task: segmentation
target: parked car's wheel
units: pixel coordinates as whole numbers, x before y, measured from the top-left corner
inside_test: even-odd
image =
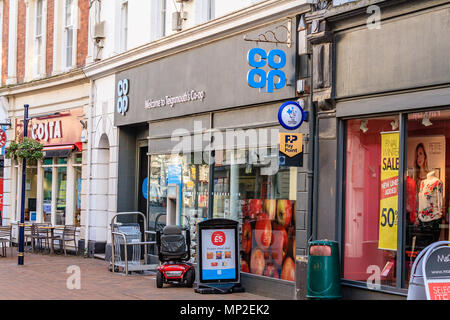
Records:
[[[163,275],[161,271],[158,271],[157,274],[156,278],[156,282],[157,288],[162,288],[163,286],[163,281],[164,283],[163,276]]]

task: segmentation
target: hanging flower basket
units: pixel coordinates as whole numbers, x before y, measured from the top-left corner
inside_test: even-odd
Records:
[[[25,159],[28,161],[35,162],[44,159],[43,145],[35,140],[28,138],[24,138],[22,142],[13,141],[8,148],[6,154],[6,158],[16,160],[20,160]]]

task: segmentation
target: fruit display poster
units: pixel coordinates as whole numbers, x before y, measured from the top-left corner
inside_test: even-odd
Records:
[[[398,214],[398,190],[399,158],[399,132],[381,133],[381,173],[380,178],[381,182],[380,199],[379,239],[378,248],[380,249],[397,251],[397,236]]]
[[[203,229],[201,234],[202,238],[202,280],[228,280],[237,279],[236,260],[236,246],[235,229]]]
[[[290,281],[295,281],[295,214],[296,202],[288,199],[248,199],[243,201],[243,220],[241,238],[241,272],[250,273],[261,276]]]

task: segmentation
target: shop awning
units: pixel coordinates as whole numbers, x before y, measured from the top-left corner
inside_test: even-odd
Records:
[[[82,144],[80,143],[76,143],[74,144],[60,145],[44,146],[43,150],[44,152],[44,158],[61,157],[66,157],[70,156],[71,153],[75,151],[82,151]]]

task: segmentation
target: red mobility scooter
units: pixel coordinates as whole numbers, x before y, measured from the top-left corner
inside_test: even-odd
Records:
[[[164,227],[163,231],[157,231],[156,238],[156,242],[159,259],[161,264],[158,268],[156,282],[158,288],[162,288],[164,283],[169,284],[184,285],[188,287],[192,287],[195,280],[195,269],[190,261],[190,231],[174,225],[171,225]],[[185,236],[183,235],[183,231],[185,231]]]

